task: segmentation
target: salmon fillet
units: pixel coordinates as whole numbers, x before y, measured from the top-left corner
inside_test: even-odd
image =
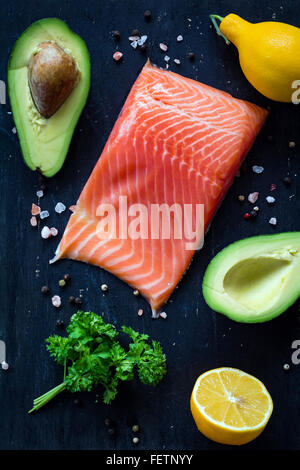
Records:
[[[171,220],[175,225],[171,227],[169,239],[165,237],[160,226],[158,237],[139,238],[120,234],[120,196],[126,197],[128,208],[137,203],[148,209],[147,222],[151,223],[151,206],[165,204],[169,207],[176,204],[204,205],[204,216],[202,230],[206,230],[215,212],[226,193],[245,156],[252,145],[267,116],[267,111],[251,103],[236,99],[224,92],[166,70],[161,70],[147,62],[132,88],[101,155],[77,202],[52,262],[62,258],[70,258],[99,266],[119,277],[140,292],[149,302],[155,317],[180,280],[192,259],[195,249],[186,249],[187,236],[175,237],[176,216],[171,213]],[[117,235],[107,239],[99,238],[99,222],[105,214],[99,215],[99,206],[105,207],[107,203],[115,208]],[[193,212],[191,224],[196,224],[196,216]]]

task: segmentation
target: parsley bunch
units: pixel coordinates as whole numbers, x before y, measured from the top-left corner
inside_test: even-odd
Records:
[[[38,410],[64,390],[68,390],[72,392],[90,391],[95,386],[101,384],[104,388],[103,401],[108,404],[116,397],[119,381],[133,380],[135,369],[142,383],[154,386],[162,379],[166,372],[166,358],[158,342],[152,340],[152,345],[147,343],[148,335],[139,333],[128,327],[123,326],[121,331],[130,337],[131,341],[127,350],[122,347],[118,340],[118,333],[113,325],[104,322],[102,318],[94,313],[79,311],[73,315],[67,328],[68,337],[54,335],[46,339],[47,349],[56,362],[64,367],[64,377],[62,383],[35,400],[29,413]]]

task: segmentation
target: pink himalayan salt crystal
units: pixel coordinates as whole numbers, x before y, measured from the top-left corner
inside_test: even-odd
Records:
[[[161,318],[166,319],[167,317],[167,316],[166,312],[161,312],[160,315]]]
[[[37,218],[34,216],[32,216],[30,220],[31,227],[32,226],[34,227],[37,226]]]
[[[113,55],[113,59],[116,61],[118,61],[123,57],[123,53],[119,52],[120,51],[116,51]]]
[[[257,201],[259,194],[258,192],[252,192],[254,193],[250,193],[248,197],[248,201],[251,203],[255,203]]]
[[[44,226],[41,232],[41,236],[43,239],[47,239],[48,238],[52,235],[51,232],[50,228],[48,226]]]
[[[143,314],[143,309],[139,309],[138,312],[138,316],[142,316]]]
[[[34,216],[39,215],[41,211],[41,208],[37,205],[33,203],[32,206],[31,210],[31,214]]]
[[[52,236],[57,236],[58,232],[58,231],[55,227],[51,227],[50,230]]]

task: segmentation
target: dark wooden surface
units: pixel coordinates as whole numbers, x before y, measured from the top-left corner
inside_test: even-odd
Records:
[[[245,79],[240,69],[236,49],[226,46],[210,27],[208,17],[210,13],[224,14],[235,12],[252,21],[270,20],[275,12],[277,20],[300,26],[300,9],[293,0],[247,1],[222,0],[114,1],[104,0],[77,2],[64,0],[42,1],[1,1],[0,56],[0,79],[6,80],[7,61],[14,42],[28,25],[40,18],[54,16],[64,19],[87,42],[92,62],[92,85],[88,102],[75,132],[66,163],[60,173],[47,183],[48,192],[41,202],[42,208],[51,210],[50,222],[62,232],[69,216],[68,212],[58,215],[53,212],[55,203],[62,200],[67,206],[74,203],[97,160],[127,95],[147,56],[130,48],[128,37],[134,27],[148,35],[148,53],[153,63],[163,66],[163,56],[158,46],[159,42],[170,44],[168,55],[182,59],[179,68],[171,60],[171,69],[272,109],[268,120],[246,160],[240,178],[236,179],[214,220],[204,245],[166,307],[168,320],[152,321],[147,302],[133,296],[130,287],[98,268],[67,260],[50,267],[48,261],[53,254],[59,239],[45,240],[29,225],[30,210],[38,186],[38,175],[30,171],[23,163],[16,135],[12,133],[13,121],[9,113],[9,104],[0,106],[0,212],[1,216],[0,255],[1,297],[0,338],[6,342],[9,372],[0,371],[0,449],[133,449],[131,424],[141,425],[139,449],[221,449],[225,448],[208,440],[197,431],[189,410],[189,398],[195,380],[202,371],[225,365],[239,368],[255,375],[263,381],[273,397],[274,413],[266,429],[259,438],[243,448],[254,449],[300,449],[299,404],[300,366],[291,365],[289,373],[283,370],[283,363],[291,363],[292,341],[300,338],[299,314],[296,305],[280,317],[266,324],[254,325],[239,324],[211,311],[204,302],[201,292],[202,275],[212,256],[229,243],[247,236],[299,229],[299,204],[298,187],[300,135],[299,107],[272,103],[257,93]],[[55,331],[57,317],[67,321],[75,310],[67,301],[69,295],[76,295],[84,288],[84,308],[101,313],[118,327],[125,323],[161,341],[168,358],[168,376],[155,390],[133,382],[122,386],[118,397],[111,406],[104,405],[94,392],[82,396],[83,406],[78,409],[73,403],[74,396],[66,394],[34,416],[26,414],[34,398],[60,382],[63,371],[48,357],[43,340]],[[57,282],[66,271],[72,276],[71,284],[62,292],[63,306],[58,312],[40,292],[41,285],[48,284],[53,293],[59,293]],[[256,220],[247,223],[242,216],[250,204],[240,205],[236,196],[258,190],[260,213]],[[117,64],[111,59],[116,46],[110,35],[113,29],[118,29],[123,37],[118,48],[124,53],[123,63]],[[115,437],[108,436],[103,420],[107,415],[116,421]],[[277,185],[275,206],[271,208],[265,201],[272,183]],[[254,174],[250,168],[255,164],[262,164],[266,170],[260,175]],[[289,171],[294,181],[288,189],[281,180]],[[143,14],[148,7],[153,12],[153,20],[146,24]],[[185,58],[189,49],[197,54],[194,65]],[[278,217],[278,226],[274,229],[268,223],[270,216]],[[104,296],[99,287],[105,281],[110,291]],[[136,315],[139,307],[146,311],[142,319]],[[298,144],[293,151],[287,143],[292,140]],[[179,44],[175,39],[181,33],[185,40]],[[267,141],[268,134],[274,137],[273,145]]]

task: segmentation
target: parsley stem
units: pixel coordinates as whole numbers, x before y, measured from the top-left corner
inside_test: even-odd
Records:
[[[33,403],[34,404],[33,408],[27,413],[31,413],[40,409],[65,389],[65,384],[64,382],[49,391],[36,399],[35,399]]]

